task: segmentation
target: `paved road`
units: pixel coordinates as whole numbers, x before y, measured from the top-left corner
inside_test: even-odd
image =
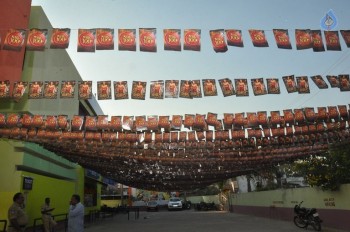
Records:
[[[172,211],[148,212],[140,211],[139,219],[135,219],[135,216],[133,212],[130,213],[130,220],[128,220],[128,215],[120,213],[111,218],[102,219],[94,223],[88,224],[86,226],[85,232],[114,232],[118,231],[125,232],[208,232],[231,232],[235,231],[240,232],[296,232],[302,232],[306,230],[304,229],[297,228],[292,221],[282,221],[265,218],[255,217],[226,212],[212,211],[208,211],[204,212],[191,210],[185,211]],[[324,228],[322,231],[327,232],[340,232],[342,231]],[[309,227],[308,231],[313,231],[313,229]]]

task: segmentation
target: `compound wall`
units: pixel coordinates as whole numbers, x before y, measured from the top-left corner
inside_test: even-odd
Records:
[[[342,186],[339,191],[323,191],[317,188],[310,188],[312,187],[302,188],[284,189],[269,191],[242,193],[231,195],[230,200],[230,208],[232,212],[283,220],[293,220],[294,213],[293,210],[294,206],[303,200],[302,206],[309,208],[316,208],[318,211],[325,227],[329,227],[338,229],[347,230],[350,228],[350,203],[349,199],[350,189],[350,183]]]

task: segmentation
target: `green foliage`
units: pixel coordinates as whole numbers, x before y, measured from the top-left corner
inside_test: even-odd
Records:
[[[316,156],[310,157],[301,161],[295,162],[293,169],[295,171],[302,174],[308,183],[309,185],[321,187],[324,190],[338,190],[341,184],[350,183],[350,146],[347,142],[346,144],[338,144],[331,147],[331,149],[320,156]]]

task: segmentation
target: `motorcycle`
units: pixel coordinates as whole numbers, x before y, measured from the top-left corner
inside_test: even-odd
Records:
[[[191,201],[183,201],[182,206],[183,209],[191,209],[192,205]]]
[[[322,220],[321,220],[317,211],[315,208],[308,209],[304,207],[300,207],[303,202],[303,201],[294,206],[294,213],[296,214],[294,217],[294,223],[297,227],[302,228],[306,228],[310,225],[317,231],[321,231],[321,226]]]
[[[196,205],[196,209],[200,211],[216,210],[217,210],[216,207],[215,203],[213,202],[211,203],[207,203],[202,201],[201,203],[200,201],[200,203]]]

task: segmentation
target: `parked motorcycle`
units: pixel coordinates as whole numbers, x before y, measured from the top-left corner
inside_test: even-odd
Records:
[[[304,207],[300,207],[303,202],[303,201],[294,206],[294,211],[296,215],[294,217],[294,223],[297,227],[302,228],[306,228],[310,225],[317,231],[321,231],[321,226],[322,220],[321,220],[317,211],[315,208],[308,209]]]
[[[196,205],[196,209],[200,211],[216,210],[217,210],[216,207],[215,203],[213,202],[211,203],[207,203],[202,201],[201,203],[200,201],[200,203]]]
[[[188,201],[183,201],[182,204],[182,208],[185,209],[191,209],[192,205],[191,201],[186,200]]]

